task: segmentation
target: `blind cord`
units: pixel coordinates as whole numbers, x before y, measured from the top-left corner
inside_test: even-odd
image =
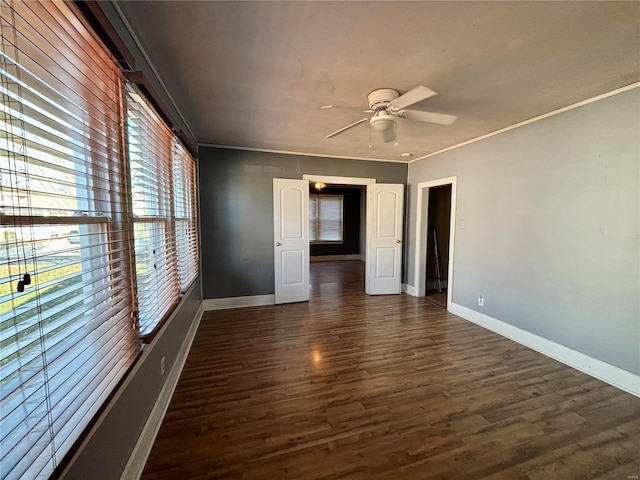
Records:
[[[14,54],[13,62],[15,66],[15,74],[18,99],[18,123],[9,117],[7,123],[13,145],[12,151],[13,167],[15,174],[15,189],[18,206],[17,214],[22,241],[18,242],[16,234],[16,246],[20,245],[22,252],[22,257],[24,268],[24,274],[17,284],[17,289],[20,294],[24,291],[24,285],[31,285],[31,276],[28,272],[27,256],[24,237],[25,222],[29,230],[31,249],[31,257],[34,273],[37,269],[37,259],[35,253],[35,232],[32,220],[33,211],[31,197],[30,179],[26,140],[26,126],[24,121],[23,94],[23,83],[19,58],[20,51],[17,40],[15,7],[12,0],[10,7],[12,43]],[[42,361],[42,371],[47,409],[48,431],[50,441],[49,446],[53,463],[57,465],[56,458],[55,435],[53,429],[53,417],[46,351],[44,326],[43,324],[40,292],[36,282],[34,291],[38,322],[40,350]],[[15,151],[17,138],[21,139],[21,154],[25,178],[25,188],[27,200],[27,212],[30,220],[25,221],[19,194],[20,190],[19,185],[18,164]],[[14,324],[16,341],[19,341],[18,326],[14,317]],[[15,312],[15,300],[12,294],[12,307]],[[14,128],[18,128],[20,135],[16,135]],[[5,87],[9,93],[8,78]],[[3,29],[2,33],[3,37],[7,38]],[[20,359],[20,350],[16,353]],[[2,58],[6,62],[6,55]]]

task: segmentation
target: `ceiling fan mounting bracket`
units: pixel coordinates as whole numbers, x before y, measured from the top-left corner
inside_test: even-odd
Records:
[[[374,112],[382,110],[386,110],[390,102],[400,96],[400,94],[397,90],[389,88],[383,88],[381,89],[377,89],[369,93],[368,97],[369,106]]]

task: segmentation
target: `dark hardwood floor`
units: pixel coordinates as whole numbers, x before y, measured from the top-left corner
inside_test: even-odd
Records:
[[[443,308],[447,309],[447,289],[445,288],[440,292],[434,291],[430,291],[426,293],[425,299],[430,302],[442,307]]]
[[[312,299],[307,303],[206,312],[143,475],[143,479],[492,479],[637,479],[640,474],[640,399],[581,373],[457,317],[430,302],[406,295],[366,297],[361,262],[312,263]]]

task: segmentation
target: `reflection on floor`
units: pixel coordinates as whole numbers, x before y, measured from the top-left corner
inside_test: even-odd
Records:
[[[435,291],[431,291],[427,292],[425,299],[443,308],[447,308],[447,290],[446,288],[439,292]]]
[[[329,297],[333,295],[340,295],[358,293],[364,293],[365,269],[365,263],[358,260],[350,260],[348,261],[314,262],[310,263],[310,291],[311,301],[320,300],[324,297]]]

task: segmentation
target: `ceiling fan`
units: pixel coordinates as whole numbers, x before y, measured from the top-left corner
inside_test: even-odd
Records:
[[[381,132],[384,142],[389,142],[396,139],[396,118],[400,118],[443,125],[450,125],[456,120],[456,116],[447,114],[405,109],[410,106],[437,94],[436,92],[425,86],[419,85],[401,96],[397,90],[389,88],[376,89],[368,95],[368,102],[373,116],[364,118],[342,128],[326,136],[326,138],[331,138],[359,124],[369,120],[370,126],[374,129]]]

